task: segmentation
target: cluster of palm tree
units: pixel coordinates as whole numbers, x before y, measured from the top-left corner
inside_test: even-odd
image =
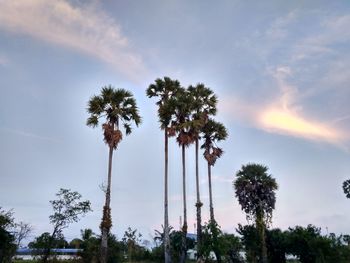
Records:
[[[210,220],[215,222],[214,215],[211,182],[211,168],[223,152],[215,143],[226,139],[227,133],[224,125],[212,119],[217,111],[217,98],[211,89],[202,84],[185,88],[181,86],[179,81],[166,77],[157,80],[147,88],[147,96],[160,98],[157,102],[159,121],[164,132],[165,147],[164,183],[164,254],[166,263],[171,262],[170,249],[168,206],[168,137],[175,137],[182,151],[183,201],[183,214],[181,262],[185,262],[186,258],[187,215],[186,182],[186,148],[193,144],[195,145],[196,174],[196,185],[197,231],[198,255],[200,258],[201,232],[202,234],[201,211],[202,203],[200,198],[198,157],[200,148],[204,150],[203,154],[208,164],[208,171],[210,206]],[[103,214],[100,226],[101,234],[100,262],[107,263],[108,243],[108,238],[112,224],[110,203],[111,199],[111,186],[113,153],[117,148],[123,137],[123,129],[128,136],[132,131],[132,124],[138,125],[142,122],[132,93],[123,89],[116,89],[111,86],[102,87],[101,95],[95,95],[89,100],[87,110],[90,115],[87,121],[87,126],[96,127],[102,122],[104,141],[108,145],[109,153],[107,185],[105,191],[105,203],[103,209]],[[199,145],[202,138],[203,144]]]
[[[165,153],[164,163],[164,249],[165,263],[171,262],[170,250],[168,204],[168,143],[169,137],[176,137],[177,142],[181,148],[182,158],[183,217],[182,236],[182,246],[180,262],[185,262],[186,258],[187,214],[186,183],[186,148],[193,144],[195,145],[196,204],[197,230],[197,258],[201,258],[201,236],[202,231],[201,212],[202,203],[200,198],[199,183],[199,168],[198,164],[199,148],[204,150],[203,154],[208,166],[209,195],[210,207],[210,220],[215,221],[212,196],[211,179],[211,168],[224,151],[216,145],[216,142],[227,139],[227,131],[223,124],[218,122],[213,119],[217,111],[217,98],[211,89],[202,84],[192,85],[187,88],[182,87],[178,80],[173,80],[168,77],[156,79],[154,83],[149,86],[146,93],[148,97],[157,97],[158,115],[160,124],[160,128],[164,131],[164,155]],[[203,144],[199,145],[202,138]]]

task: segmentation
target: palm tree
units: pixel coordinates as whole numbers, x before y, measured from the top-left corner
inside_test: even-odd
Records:
[[[174,135],[173,130],[169,126],[173,118],[174,110],[174,98],[178,92],[182,89],[178,80],[173,80],[168,77],[164,77],[164,79],[156,79],[154,84],[151,84],[148,88],[146,92],[148,97],[159,97],[159,100],[157,101],[159,121],[161,125],[161,129],[164,130],[164,152],[165,156],[164,173],[164,241],[164,251],[165,263],[171,263],[170,240],[170,230],[168,216],[168,139],[169,135]]]
[[[196,208],[197,230],[197,259],[201,262],[202,254],[201,256],[202,236],[201,211],[202,203],[200,199],[199,180],[198,154],[199,150],[199,142],[201,130],[205,124],[208,119],[208,115],[215,115],[217,110],[216,107],[217,102],[217,98],[211,89],[200,83],[195,86],[189,86],[188,90],[193,99],[192,127],[195,143],[195,158],[196,166],[195,164],[196,188]]]
[[[192,128],[191,130],[192,125],[190,117],[193,110],[193,99],[190,93],[186,90],[182,90],[182,91],[178,93],[174,101],[175,107],[175,120],[171,122],[171,126],[177,133],[177,141],[182,150],[182,176],[183,186],[182,184],[183,192],[183,208],[182,245],[180,260],[181,263],[184,263],[186,259],[187,245],[186,246],[187,232],[188,227],[187,222],[187,210],[186,187],[186,163],[185,148],[189,146],[194,140],[194,136]]]
[[[131,92],[121,89],[115,89],[111,86],[102,87],[101,94],[92,96],[89,101],[87,110],[90,116],[87,120],[87,126],[96,127],[102,118],[104,120],[102,126],[104,133],[104,142],[109,146],[108,177],[107,187],[105,193],[105,204],[103,208],[103,214],[102,221],[100,226],[101,230],[101,262],[104,263],[107,261],[107,254],[108,246],[107,242],[110,229],[112,225],[110,204],[111,196],[112,156],[113,158],[113,151],[117,149],[118,145],[122,139],[122,133],[120,129],[121,125],[123,125],[126,135],[128,135],[133,131],[131,126],[133,122],[137,127],[141,122],[141,118],[138,112],[135,100]]]
[[[215,143],[226,139],[228,135],[227,131],[225,127],[222,123],[214,121],[214,120],[209,118],[202,130],[204,141],[203,145],[201,147],[204,151],[204,156],[207,162],[208,173],[209,195],[210,220],[210,226],[212,227],[213,239],[215,243],[214,246],[215,250],[214,251],[218,262],[221,262],[221,258],[216,235],[217,231],[216,227],[217,225],[214,215],[213,199],[212,194],[211,167],[215,165],[217,159],[221,157],[224,151],[220,148]]]
[[[259,235],[261,247],[261,252],[260,259],[262,263],[267,263],[267,253],[265,231],[266,226],[271,222],[272,216],[272,212],[275,207],[276,197],[275,192],[278,188],[276,181],[272,176],[267,173],[268,167],[258,164],[250,164],[246,165],[243,165],[241,169],[236,174],[237,179],[234,182],[235,193],[243,211],[247,214],[247,220],[254,219]]]

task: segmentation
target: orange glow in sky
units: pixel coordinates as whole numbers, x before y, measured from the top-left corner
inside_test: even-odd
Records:
[[[263,112],[260,117],[260,120],[263,126],[268,130],[278,131],[282,133],[287,133],[299,137],[303,137],[311,139],[330,141],[336,141],[340,139],[340,135],[335,131],[330,128],[318,123],[306,120],[295,113],[283,110],[270,109]]]

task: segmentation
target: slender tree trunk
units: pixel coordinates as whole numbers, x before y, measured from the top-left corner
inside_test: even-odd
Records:
[[[196,138],[195,145],[195,152],[196,172],[196,193],[197,197],[196,208],[197,230],[197,259],[198,263],[203,261],[202,254],[202,235],[201,216],[201,210],[202,204],[200,198],[199,179],[199,172],[198,161],[199,143],[198,138]]]
[[[182,145],[182,154],[183,182],[183,206],[184,220],[182,230],[182,247],[181,252],[180,263],[185,263],[187,254],[187,246],[186,242],[187,236],[187,217],[186,198],[186,175],[185,156],[185,145]]]
[[[219,251],[218,244],[218,233],[217,229],[213,229],[217,227],[214,215],[213,201],[212,192],[211,173],[211,166],[208,161],[208,175],[209,193],[210,213],[210,220],[212,228],[213,242],[213,248],[216,258],[217,262],[221,263],[221,255]]]
[[[103,215],[101,224],[100,229],[101,227],[101,246],[100,250],[101,254],[100,262],[102,263],[106,263],[107,261],[108,249],[108,237],[110,229],[112,224],[111,217],[110,203],[111,195],[111,185],[112,167],[113,147],[110,146],[109,151],[108,173],[108,178],[105,203],[103,210]]]
[[[164,182],[164,253],[165,263],[171,263],[170,244],[169,230],[168,213],[168,138],[167,129],[165,129],[165,138],[164,136],[165,142],[165,161]]]
[[[209,192],[209,197],[210,219],[211,221],[215,221],[214,216],[213,202],[212,193],[211,175],[211,166],[208,161],[208,176]]]
[[[260,249],[260,254],[261,252],[260,258],[260,262],[263,263],[268,263],[267,252],[266,242],[265,231],[265,225],[263,221],[262,215],[258,214],[260,215],[257,215],[256,224],[260,239],[261,246]]]

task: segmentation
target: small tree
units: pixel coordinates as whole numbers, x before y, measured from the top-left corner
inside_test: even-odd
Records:
[[[19,248],[22,241],[22,240],[27,238],[33,230],[33,227],[29,224],[21,221],[21,222],[15,224],[15,237],[17,245]]]
[[[53,240],[58,236],[62,234],[62,230],[68,227],[71,223],[78,222],[81,216],[84,216],[87,212],[91,211],[90,205],[90,201],[80,201],[82,196],[77,192],[73,192],[69,189],[63,189],[62,187],[56,195],[58,199],[49,201],[50,202],[55,213],[49,216],[50,222],[54,227],[46,247],[45,249],[45,253],[43,258],[43,262],[47,262],[50,251],[53,244]]]
[[[1,206],[0,209],[0,262],[5,262],[3,263],[11,262],[11,258],[15,253],[16,247],[15,240],[15,236],[11,233],[10,229],[14,226],[14,222],[13,213],[11,210],[9,211],[2,210]]]
[[[128,262],[132,262],[135,258],[135,253],[138,247],[141,240],[142,235],[139,233],[137,233],[137,229],[132,230],[129,226],[126,232],[125,230],[124,236],[122,240],[124,243],[127,249],[128,258]]]
[[[272,216],[272,212],[275,207],[276,197],[275,192],[278,187],[275,179],[271,175],[267,174],[268,168],[265,166],[258,164],[249,164],[242,167],[236,174],[237,178],[234,183],[235,192],[242,209],[247,215],[247,220],[254,219],[255,221],[256,227],[259,233],[261,249],[260,259],[262,263],[267,263],[267,254],[265,232],[266,226],[271,222]]]

